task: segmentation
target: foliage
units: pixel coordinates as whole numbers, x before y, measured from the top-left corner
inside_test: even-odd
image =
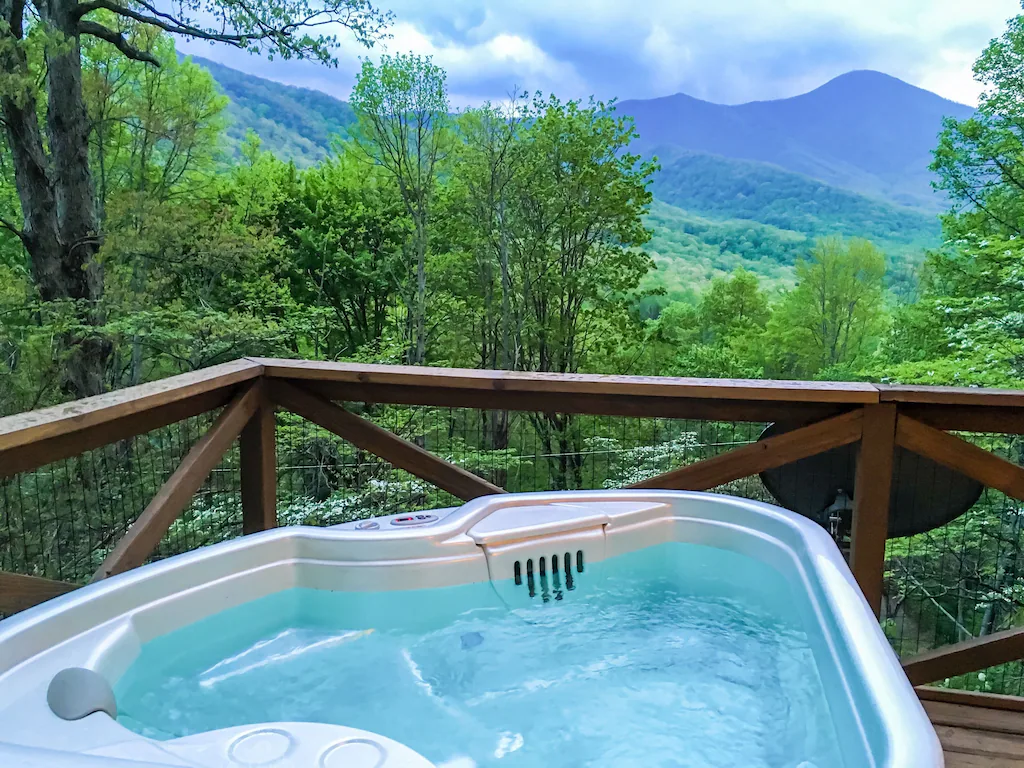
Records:
[[[686,209],[714,214],[718,218],[752,219],[784,230],[799,232],[812,237],[835,235],[870,238],[888,246],[918,247],[936,242],[938,225],[934,218],[915,210],[902,208],[830,186],[806,177],[778,170],[772,166],[739,160],[729,160],[711,155],[682,154],[666,160],[654,186],[655,195],[671,204]]]
[[[407,215],[413,225],[409,244],[416,277],[404,283],[408,338],[407,361],[414,364],[424,363],[427,352],[427,286],[426,267],[432,229],[431,215],[449,135],[449,109],[445,73],[427,57],[401,54],[382,58],[379,64],[364,60],[350,101],[359,119],[354,142],[371,161],[385,172],[397,187]]]
[[[946,119],[931,168],[940,176],[936,187],[946,192],[956,204],[943,221],[950,238],[958,239],[972,234],[978,236],[1022,236],[1021,223],[1024,207],[1024,106],[1021,102],[1021,74],[1024,69],[1024,15],[1010,20],[1006,32],[988,45],[973,67],[975,78],[983,89],[976,114],[964,120]]]
[[[695,284],[702,285],[717,276],[724,276],[741,266],[769,284],[778,286],[791,285],[794,278],[793,268],[798,258],[805,254],[813,241],[805,234],[743,219],[706,218],[655,199],[646,221],[653,234],[647,247],[657,266],[658,273],[648,276],[647,285],[663,287],[668,296],[678,298]]]
[[[816,373],[840,366],[857,368],[866,362],[883,330],[885,315],[883,300],[885,257],[869,242],[862,240],[846,242],[839,238],[827,238],[818,242],[809,259],[797,263],[797,286],[785,296],[776,309],[768,333],[771,340],[767,367],[773,374],[794,378],[813,378]]]

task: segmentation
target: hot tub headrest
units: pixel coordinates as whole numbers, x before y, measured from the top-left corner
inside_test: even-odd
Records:
[[[96,672],[90,669],[74,667],[62,670],[56,674],[50,683],[47,692],[47,703],[54,714],[65,720],[77,720],[97,712],[105,712],[112,718],[116,718],[117,710],[114,694],[107,680]]]

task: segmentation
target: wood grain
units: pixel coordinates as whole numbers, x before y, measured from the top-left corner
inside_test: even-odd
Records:
[[[222,406],[233,398],[240,386],[262,375],[259,364],[242,360],[62,405],[15,415],[0,419],[0,478],[32,470],[49,463],[80,454],[86,451],[156,429]]]
[[[446,461],[376,425],[315,394],[283,381],[268,381],[272,398],[279,405],[319,425],[360,448],[384,459],[393,465],[429,482],[461,499],[466,500],[505,491],[470,472]]]
[[[888,403],[864,407],[863,433],[858,454],[855,480],[852,518],[850,566],[869,605],[877,617],[880,611],[883,587],[883,577],[895,448],[897,413],[895,405]]]
[[[256,382],[232,401],[219,416],[214,424],[195,444],[175,471],[109,554],[93,577],[94,581],[134,568],[143,563],[190,500],[258,409],[265,395],[263,382]]]
[[[1015,434],[1024,434],[1024,408],[1006,406],[984,405],[950,405],[899,403],[899,413],[938,429],[968,432]]]
[[[275,408],[269,397],[263,396],[258,409],[243,429],[240,436],[240,482],[243,534],[249,534],[277,527],[277,482]]]
[[[920,685],[971,672],[980,671],[996,665],[1024,659],[1024,627],[1019,627],[968,640],[922,653],[903,661],[903,668],[913,685]]]
[[[776,467],[859,440],[861,435],[863,412],[858,409],[738,448],[723,454],[654,477],[629,486],[635,488],[694,490],[705,490]]]
[[[718,421],[763,422],[779,421],[805,423],[824,419],[856,407],[842,404],[780,401],[726,400],[680,397],[484,390],[382,384],[369,385],[327,381],[303,380],[298,382],[305,388],[330,400],[367,403],[418,405],[493,410],[601,415],[646,418],[652,417]]]
[[[977,480],[987,486],[998,490],[1015,499],[1024,500],[1024,468],[1006,460],[958,437],[922,423],[904,415],[900,415],[897,422],[896,433],[897,444],[947,467]]]
[[[220,365],[56,406],[0,418],[0,450],[6,450],[107,422],[117,417],[146,410],[175,401],[187,399],[200,393],[256,378],[262,374],[262,366],[249,360],[242,359]]]
[[[1009,759],[1017,762],[1018,767],[1024,760],[1024,740],[1018,735],[970,728],[936,725],[935,730],[943,747],[944,751],[1005,760]]]
[[[926,685],[920,685],[915,688],[919,698],[923,701],[930,701],[961,705],[967,707],[1010,711],[1024,713],[1024,697],[943,688]]]
[[[1021,765],[1024,747],[1024,698],[924,687],[917,689],[923,705],[935,729],[943,748],[946,768],[1016,768]]]
[[[553,373],[363,364],[259,358],[249,358],[252,362],[261,365],[267,377],[301,380],[345,382],[364,385],[370,390],[377,385],[396,385],[505,392],[520,392],[680,397],[712,399],[854,404],[878,402],[878,393],[874,385],[861,383],[710,379]]]
[[[0,572],[0,613],[15,613],[76,589],[78,585],[36,576],[26,575],[7,572]]]
[[[909,385],[874,385],[879,393],[879,402],[888,402],[945,405],[947,406],[964,405],[972,405],[1019,408],[1024,407],[1024,391],[1018,390],[973,387],[929,386]]]
[[[216,409],[229,403],[244,384],[224,387],[151,409],[114,418],[108,422],[94,425],[81,430],[0,452],[0,478],[30,471],[62,459],[77,456],[87,451],[149,432]]]
[[[922,699],[922,703],[933,724],[981,729],[1003,733],[1010,733],[1024,735],[1024,710],[987,707],[976,703],[969,705],[945,701]],[[1024,706],[1024,699],[1017,697],[1003,697],[1009,699],[1017,699]],[[987,695],[979,693],[979,698]]]

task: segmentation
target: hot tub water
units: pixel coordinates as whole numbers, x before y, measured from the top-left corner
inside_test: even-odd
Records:
[[[150,641],[115,687],[121,723],[146,736],[168,739],[246,723],[311,720],[360,728],[399,740],[436,763],[530,768],[547,764],[565,767],[785,768],[844,765],[814,656],[814,641],[805,630],[805,600],[770,566],[741,554],[694,544],[669,542],[589,565],[560,600],[520,595],[510,608],[489,582],[431,590],[354,592],[290,589],[234,607]]]

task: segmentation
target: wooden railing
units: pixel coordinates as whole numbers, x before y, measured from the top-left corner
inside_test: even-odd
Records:
[[[229,448],[238,440],[243,534],[261,531],[277,525],[275,410],[287,410],[462,500],[505,491],[492,482],[401,437],[338,403],[357,403],[732,422],[783,422],[790,430],[634,483],[635,487],[707,490],[840,446],[860,442],[851,536],[850,565],[870,605],[878,612],[881,605],[894,451],[898,445],[968,476],[1014,499],[1024,500],[1024,468],[959,437],[952,432],[1024,434],[1024,391],[885,386],[863,383],[714,380],[487,371],[315,362],[252,358],[234,362],[89,399],[0,419],[0,480],[219,409],[214,421],[102,560],[92,579],[103,579],[144,563]],[[917,685],[1024,658],[1024,629],[1010,629],[934,650],[904,662],[907,675]],[[75,588],[76,584],[26,574],[0,572],[0,612],[12,613]]]

